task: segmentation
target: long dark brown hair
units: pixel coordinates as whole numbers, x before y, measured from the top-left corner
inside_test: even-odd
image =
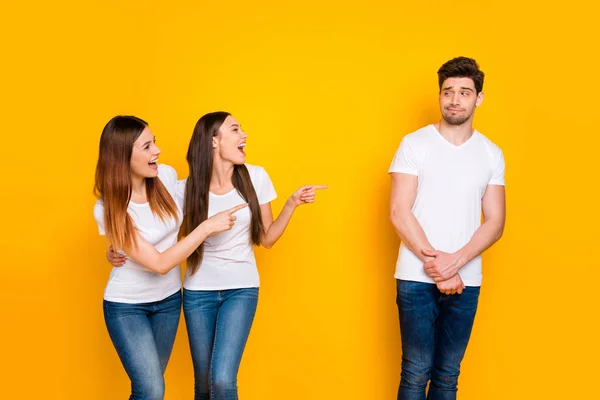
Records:
[[[187,159],[189,166],[189,175],[186,186],[184,201],[184,217],[180,232],[180,237],[186,236],[200,224],[208,218],[209,192],[213,168],[214,150],[212,144],[213,137],[217,136],[219,129],[225,120],[230,114],[226,112],[213,112],[202,116],[197,122],[188,148]],[[242,164],[234,166],[232,181],[235,188],[243,199],[248,203],[251,214],[251,241],[257,246],[261,244],[260,237],[264,229],[262,219],[260,207],[256,193],[246,166]],[[198,270],[203,258],[204,243],[202,244],[187,258],[187,265],[193,275]]]
[[[116,249],[128,250],[137,247],[134,223],[127,211],[132,192],[132,186],[131,159],[134,143],[148,125],[145,121],[133,116],[116,116],[109,121],[104,128],[100,139],[99,154],[95,175],[95,181],[94,194],[103,201],[105,230],[108,241]],[[158,177],[145,179],[147,199],[152,212],[162,220],[169,218],[178,219],[177,207],[173,199]]]

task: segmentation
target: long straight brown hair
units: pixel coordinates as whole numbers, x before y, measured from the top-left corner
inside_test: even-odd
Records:
[[[131,159],[134,143],[148,125],[145,121],[133,116],[116,116],[109,121],[104,128],[100,139],[99,154],[96,170],[94,192],[98,198],[103,201],[105,230],[108,241],[115,249],[128,250],[137,247],[136,235],[134,233],[135,226],[127,211],[132,192],[132,186]],[[173,199],[158,177],[145,179],[147,199],[152,212],[160,218],[163,222],[168,218],[178,219],[177,207]]]
[[[187,159],[189,166],[189,175],[186,186],[184,200],[184,215],[179,237],[184,237],[193,231],[197,226],[208,218],[209,192],[213,168],[214,152],[212,141],[213,137],[217,136],[219,129],[225,120],[230,114],[226,112],[214,112],[202,116],[197,122],[188,148]],[[264,229],[259,202],[247,168],[243,164],[234,166],[232,181],[235,188],[242,198],[248,203],[251,214],[251,241],[257,246],[261,244],[260,236]],[[193,275],[198,270],[203,258],[204,243],[202,244],[187,258],[187,265]]]

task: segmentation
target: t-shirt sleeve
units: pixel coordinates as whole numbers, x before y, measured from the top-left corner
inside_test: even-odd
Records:
[[[175,196],[175,200],[182,210],[183,210],[184,201],[185,197],[185,192],[186,188],[187,178],[182,180],[177,181],[176,185]]]
[[[177,173],[175,169],[168,165],[162,164],[158,164],[158,177],[169,191],[172,195],[178,182]]]
[[[499,150],[493,167],[492,174],[491,178],[488,184],[491,185],[498,185],[505,186],[505,163],[503,154],[501,150]]]
[[[418,175],[418,162],[417,155],[411,145],[409,140],[405,137],[402,141],[396,153],[395,154],[390,167],[387,173],[403,173],[413,175]]]
[[[265,204],[270,202],[277,198],[277,195],[275,189],[269,176],[265,169],[261,167],[257,167],[257,181],[255,187],[255,189],[259,203],[260,205]]]
[[[103,204],[102,201],[98,200],[95,205],[93,211],[94,217],[96,221],[98,226],[98,230],[100,235],[105,235],[104,218]]]

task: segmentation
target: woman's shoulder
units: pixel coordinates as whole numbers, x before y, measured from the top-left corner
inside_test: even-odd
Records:
[[[93,211],[95,215],[98,213],[103,213],[103,203],[102,199],[97,199],[97,200],[94,205],[93,210]]]
[[[158,176],[161,181],[168,184],[175,185],[177,182],[177,174],[176,170],[172,167],[168,165],[164,164],[159,164],[158,167]]]
[[[263,176],[267,174],[265,169],[261,166],[254,165],[250,164],[243,164],[245,165],[252,180],[261,178]]]
[[[104,212],[103,201],[100,199],[98,199],[95,204],[93,208],[93,214],[94,218],[98,225],[99,232],[102,236],[103,235],[105,234],[104,229]]]

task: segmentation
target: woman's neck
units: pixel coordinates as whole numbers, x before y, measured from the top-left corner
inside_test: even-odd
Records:
[[[147,201],[146,184],[146,178],[140,177],[132,177],[132,189],[131,200],[135,203],[143,203]]]
[[[230,162],[225,162],[220,160],[216,160],[213,164],[212,174],[211,178],[210,187],[212,192],[217,193],[224,191],[227,191],[233,188],[233,184],[232,179],[235,165]]]

